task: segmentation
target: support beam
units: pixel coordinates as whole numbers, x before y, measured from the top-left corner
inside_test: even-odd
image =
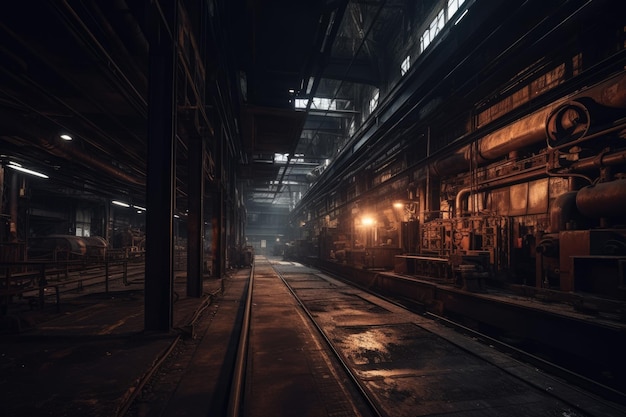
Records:
[[[150,47],[148,134],[146,240],[145,295],[145,331],[171,331],[173,318],[173,224],[175,193],[175,143],[176,121],[176,89],[175,78],[176,54],[177,0],[162,0],[157,3],[146,0],[149,26],[148,31]]]
[[[224,271],[224,263],[223,261],[224,257],[223,243],[223,226],[222,191],[221,186],[213,193],[212,202],[212,276],[220,279]]]
[[[204,219],[203,215],[204,183],[203,169],[205,149],[204,140],[200,137],[190,138],[189,145],[189,153],[188,205],[187,228],[188,243],[187,284],[187,295],[190,297],[201,297],[203,290],[203,257]]]
[[[224,186],[223,182],[224,172],[224,145],[223,147],[224,134],[223,127],[216,130],[215,142],[216,160],[216,173],[215,190],[212,194],[212,276],[220,279],[225,271],[225,260],[226,256],[224,242]]]

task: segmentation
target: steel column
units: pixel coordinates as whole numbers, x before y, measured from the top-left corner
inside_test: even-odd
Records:
[[[155,331],[171,331],[173,314],[173,224],[175,193],[175,143],[176,121],[176,91],[175,78],[176,54],[177,0],[162,0],[157,2],[153,1],[146,1],[148,17],[148,34],[150,45],[148,115],[147,195],[145,291],[145,329]]]
[[[223,201],[224,185],[223,181],[224,175],[223,141],[225,136],[223,131],[223,127],[221,124],[216,131],[215,151],[216,155],[215,161],[216,167],[216,173],[215,190],[212,194],[212,275],[220,279],[225,270],[225,263],[224,261],[226,256],[224,248],[224,216]]]
[[[200,137],[190,139],[188,156],[189,154],[188,205],[187,228],[188,244],[187,285],[187,295],[190,297],[198,297],[202,296],[203,290],[203,246],[204,228],[203,209],[204,187],[204,174],[203,170],[205,149],[204,140]]]

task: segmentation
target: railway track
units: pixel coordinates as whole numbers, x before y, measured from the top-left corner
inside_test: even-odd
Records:
[[[240,375],[233,389],[239,392],[233,398],[236,405],[230,408],[230,416],[293,415],[297,406],[283,396],[289,395],[276,364],[268,365],[272,352],[286,352],[290,347],[260,335],[264,322],[277,320],[275,313],[284,314],[288,294],[302,312],[298,318],[310,321],[306,326],[315,330],[333,368],[337,381],[352,398],[342,400],[352,404],[351,415],[346,408],[340,415],[408,416],[425,415],[535,415],[602,416],[623,415],[624,409],[526,365],[514,358],[478,341],[477,335],[466,336],[423,316],[417,315],[394,303],[350,286],[329,276],[290,262],[273,263],[257,256],[254,281],[250,285],[248,319],[252,329],[242,330],[250,337],[242,338]],[[280,327],[274,324],[273,333],[276,338]],[[302,353],[303,358],[310,362],[309,353]],[[275,378],[267,378],[271,368]],[[299,380],[292,380],[290,385],[297,385]],[[280,301],[269,301],[273,297],[278,297]],[[255,333],[254,327],[262,327]]]
[[[141,382],[149,387],[140,405],[123,404],[117,416],[161,415],[220,415],[232,417],[301,416],[382,416],[386,417],[499,415],[516,416],[626,416],[626,408],[582,389],[519,360],[517,355],[501,351],[487,338],[459,331],[442,318],[417,314],[392,301],[364,291],[319,271],[297,263],[277,261],[257,256],[250,274],[227,284],[238,288],[202,314],[211,321],[198,318],[197,339],[178,339],[145,376],[154,380]],[[210,334],[211,326],[234,326],[230,331]],[[206,364],[219,350],[224,352],[212,369]],[[147,414],[138,410],[148,405],[159,412]],[[219,316],[219,309],[230,308],[228,315]],[[207,381],[207,387],[199,388],[196,381]],[[180,407],[194,407],[192,411]]]

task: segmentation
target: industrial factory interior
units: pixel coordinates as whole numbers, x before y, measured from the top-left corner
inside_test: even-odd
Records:
[[[8,416],[430,416],[615,416],[626,415],[626,12],[620,0],[25,0],[3,5],[0,25],[0,401]]]

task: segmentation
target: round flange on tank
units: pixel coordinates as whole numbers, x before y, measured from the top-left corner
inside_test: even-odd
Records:
[[[585,136],[589,129],[591,121],[591,117],[588,106],[579,101],[570,101],[559,106],[548,115],[546,122],[546,133],[548,146],[553,149],[557,149],[570,144],[579,140]]]

